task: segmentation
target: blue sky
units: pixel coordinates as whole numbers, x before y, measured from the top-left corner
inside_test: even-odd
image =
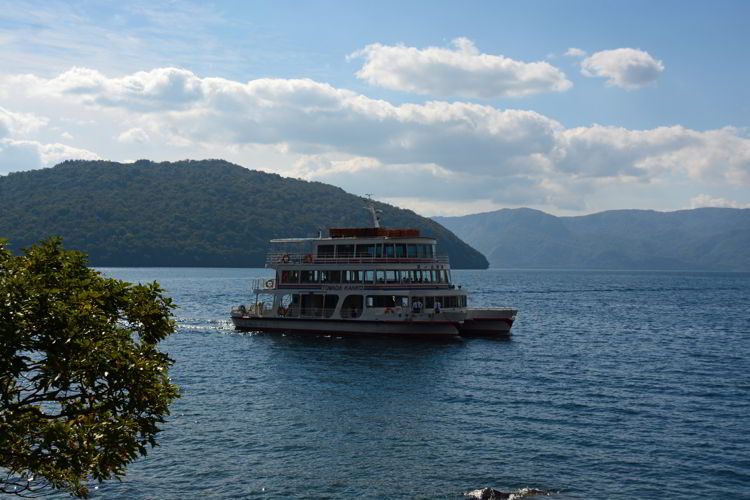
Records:
[[[214,2],[13,2],[4,3],[0,18],[0,174],[50,166],[70,157],[121,161],[223,158],[243,166],[335,185],[429,215],[457,215],[526,205],[556,214],[574,215],[621,208],[672,210],[702,206],[750,207],[750,57],[749,2],[686,2],[521,1],[515,2]]]

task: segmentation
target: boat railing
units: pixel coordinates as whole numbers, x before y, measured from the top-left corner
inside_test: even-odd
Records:
[[[315,264],[319,265],[332,264],[367,264],[372,263],[383,264],[387,264],[391,263],[396,264],[408,263],[429,264],[449,264],[449,257],[446,255],[431,257],[409,257],[405,256],[393,257],[379,257],[368,255],[319,255],[317,256],[310,253],[291,253],[275,252],[269,253],[266,257],[266,267],[274,266],[282,264],[297,265],[304,265]]]
[[[305,307],[300,308],[293,305],[286,308],[281,308],[277,311],[279,315],[291,318],[331,318],[335,312],[335,308]]]

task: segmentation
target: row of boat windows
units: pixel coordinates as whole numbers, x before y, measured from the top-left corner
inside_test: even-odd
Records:
[[[299,283],[308,284],[320,283],[325,284],[371,284],[428,283],[450,283],[450,270],[428,270],[347,270],[343,271],[335,270],[283,270],[280,274],[280,284],[295,284]]]
[[[433,244],[406,244],[379,243],[375,244],[355,244],[318,245],[317,250],[317,257],[322,258],[434,258],[435,253]]]
[[[379,308],[392,309],[396,311],[411,309],[417,311],[428,309],[436,312],[443,308],[466,307],[466,295],[434,296],[422,297],[367,295],[352,294],[345,297],[339,314],[343,318],[357,318],[361,316],[364,308]],[[278,314],[289,317],[320,317],[331,318],[338,304],[339,296],[331,294],[289,294],[281,297],[278,310]]]

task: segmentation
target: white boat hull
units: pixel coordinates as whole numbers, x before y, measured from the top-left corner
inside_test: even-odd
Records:
[[[512,325],[516,318],[517,313],[517,309],[511,308],[475,309],[470,308],[466,310],[466,315],[464,320],[460,326],[460,335],[465,336],[483,336],[510,335]]]

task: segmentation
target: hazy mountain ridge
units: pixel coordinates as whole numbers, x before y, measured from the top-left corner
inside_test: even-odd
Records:
[[[250,170],[221,160],[186,161],[157,163],[141,160],[131,164],[102,161],[67,161],[53,168],[14,173],[0,178],[0,237],[8,239],[14,251],[50,236],[64,236],[66,247],[87,252],[94,266],[186,266],[263,267],[269,238],[312,236],[329,227],[360,227],[369,225],[369,216],[363,208],[365,200],[333,186]],[[383,226],[394,228],[418,228],[425,235],[437,237],[439,252],[450,255],[453,268],[486,268],[488,264],[484,256],[434,221],[384,203],[375,203],[383,213]]]
[[[486,255],[492,267],[519,268],[549,268],[662,269],[666,270],[687,269],[723,271],[750,271],[750,209],[710,208],[664,212],[644,210],[617,210],[576,217],[558,217],[536,210],[523,208],[502,210],[459,217],[434,217],[439,222]]]

